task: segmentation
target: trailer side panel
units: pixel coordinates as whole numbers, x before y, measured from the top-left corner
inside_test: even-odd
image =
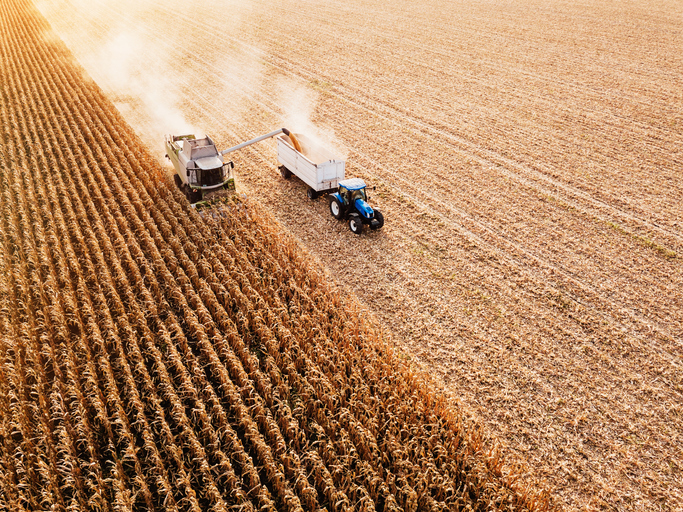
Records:
[[[332,160],[318,164],[314,163],[303,154],[296,151],[283,137],[277,137],[277,143],[278,161],[310,187],[317,191],[327,190],[336,188],[339,180],[343,180],[345,173],[345,162],[342,160]]]

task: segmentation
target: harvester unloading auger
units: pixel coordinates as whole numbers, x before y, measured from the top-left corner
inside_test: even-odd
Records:
[[[234,164],[231,160],[225,161],[225,155],[269,138],[277,137],[277,153],[280,171],[285,180],[295,175],[308,185],[307,195],[312,201],[323,193],[329,193],[330,211],[335,218],[348,220],[351,231],[359,235],[366,224],[373,230],[380,229],[384,223],[382,213],[367,204],[366,183],[360,178],[345,180],[345,161],[340,159],[302,134],[294,134],[284,127],[219,152],[210,137],[197,139],[194,135],[166,136],[166,155],[174,165],[176,172],[174,181],[192,204],[204,199],[207,195],[220,190],[235,190],[233,172]]]

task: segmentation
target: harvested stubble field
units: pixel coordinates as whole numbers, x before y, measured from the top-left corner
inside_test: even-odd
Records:
[[[87,77],[29,0],[0,1],[0,462],[0,510],[160,510],[342,511],[347,510],[548,510],[548,497],[520,483],[483,440],[479,430],[466,421],[387,345],[379,329],[353,298],[342,300],[340,292],[255,203],[235,197],[203,215],[191,208],[101,90]]]
[[[532,476],[546,479],[559,503],[569,509],[646,510],[683,508],[683,364],[683,226],[681,169],[683,165],[683,4],[675,0],[610,2],[555,0],[379,2],[373,0],[273,2],[263,0],[203,2],[200,16],[177,16],[188,9],[185,2],[38,0],[38,5],[62,38],[150,147],[159,147],[163,132],[178,131],[183,119],[209,133],[225,147],[285,124],[293,130],[322,127],[321,137],[336,143],[348,157],[348,175],[358,175],[379,188],[372,202],[382,208],[388,221],[383,231],[356,238],[343,225],[331,219],[324,201],[305,205],[303,184],[283,181],[275,171],[273,146],[261,145],[236,156],[239,186],[268,209],[322,262],[346,292],[353,292],[391,329],[404,356],[412,355],[442,379],[450,398],[501,442],[511,456],[527,462]]]

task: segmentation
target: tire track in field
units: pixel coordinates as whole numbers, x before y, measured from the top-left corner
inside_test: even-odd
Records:
[[[368,95],[362,90],[350,90],[342,85],[345,90],[339,91],[333,90],[328,92],[339,100],[350,104],[359,110],[365,110],[369,113],[398,124],[409,122],[418,132],[429,135],[457,150],[464,151],[482,165],[490,165],[500,172],[527,187],[566,203],[588,216],[603,222],[613,222],[615,218],[644,226],[669,238],[675,239],[678,243],[676,247],[677,252],[683,251],[683,234],[659,225],[616,206],[609,204],[574,186],[570,185],[550,176],[552,169],[546,167],[546,172],[539,171],[496,152],[477,145],[442,126],[435,126],[427,121],[411,115]],[[309,82],[316,79],[317,75],[314,71],[303,72],[301,64],[291,62],[278,55],[270,58],[283,63],[278,68],[283,72]],[[605,211],[613,215],[609,217],[604,215]],[[628,235],[635,235],[635,232],[629,231]],[[562,196],[557,191],[563,191]]]

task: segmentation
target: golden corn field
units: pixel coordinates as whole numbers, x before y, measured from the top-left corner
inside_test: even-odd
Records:
[[[90,509],[219,510],[668,510],[683,510],[683,4],[678,0],[421,0],[301,0],[295,3],[260,0],[0,0],[0,510]],[[164,133],[209,133],[221,150],[281,126],[315,137],[347,159],[347,173],[376,186],[369,203],[382,209],[387,222],[382,230],[357,237],[331,216],[325,200],[307,201],[302,182],[280,178],[271,142],[233,153],[239,195],[224,205],[197,213],[174,188],[160,159]]]
[[[237,199],[202,218],[163,176],[158,165],[94,83],[88,80],[29,0],[0,2],[1,135],[0,301],[0,510],[335,510],[544,510],[549,500],[504,476],[497,455],[482,444],[481,434],[467,425],[385,346],[381,336],[352,300],[343,301],[322,274],[299,256],[297,246],[247,202]]]

